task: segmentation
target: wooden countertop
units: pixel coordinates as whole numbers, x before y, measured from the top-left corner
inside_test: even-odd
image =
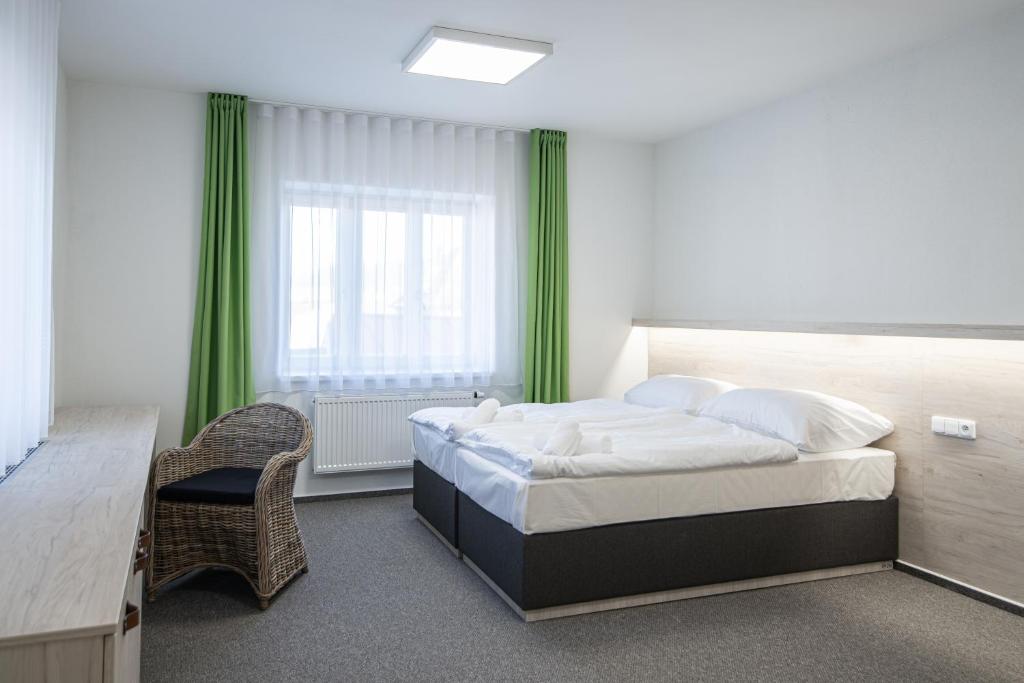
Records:
[[[125,583],[134,558],[136,529],[143,505],[158,419],[157,407],[58,408],[48,440],[0,485],[0,645],[71,636],[113,633],[120,623]]]

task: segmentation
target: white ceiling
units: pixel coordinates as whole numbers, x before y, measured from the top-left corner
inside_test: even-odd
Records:
[[[1019,0],[548,0],[63,0],[61,60],[68,77],[188,91],[224,91],[275,100],[502,125],[585,130],[616,138],[655,141],[801,89],[849,69],[934,40],[1009,7],[1021,5]],[[400,62],[432,24],[552,42],[556,53],[505,87],[401,73]]]

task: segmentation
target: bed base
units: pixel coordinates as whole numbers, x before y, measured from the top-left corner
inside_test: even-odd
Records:
[[[645,521],[561,532],[525,535],[458,492],[458,547],[466,561],[523,619],[530,621],[847,575],[890,569],[898,551],[898,500],[894,497],[879,501],[837,502]]]
[[[525,623],[588,614],[610,610],[653,605],[662,603],[793,584],[884,571],[893,569],[893,561],[868,563],[764,577],[620,597],[527,610],[522,609],[478,567],[467,557],[463,556],[463,560]]]
[[[418,513],[415,513],[418,521],[429,531],[458,559],[462,559],[463,555],[459,549],[451,544],[444,536],[441,532],[436,529],[431,523]]]
[[[413,469],[413,507],[422,523],[444,542],[457,556],[461,556],[458,551],[458,493],[454,484],[446,480],[418,460],[415,459]]]

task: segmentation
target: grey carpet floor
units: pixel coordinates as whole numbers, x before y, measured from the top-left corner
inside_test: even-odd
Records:
[[[300,504],[297,511],[311,557],[311,571],[288,586],[266,612],[260,612],[246,583],[231,572],[205,571],[180,580],[143,609],[143,681],[621,681],[625,680],[760,681],[912,680],[933,681],[1024,681],[1024,619],[897,571],[774,588],[528,624],[521,622],[486,585],[413,518],[410,495]]]

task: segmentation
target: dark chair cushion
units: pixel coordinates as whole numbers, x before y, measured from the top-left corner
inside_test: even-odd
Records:
[[[262,470],[253,468],[228,467],[213,469],[163,486],[156,492],[159,500],[229,504],[254,504],[256,489]]]

